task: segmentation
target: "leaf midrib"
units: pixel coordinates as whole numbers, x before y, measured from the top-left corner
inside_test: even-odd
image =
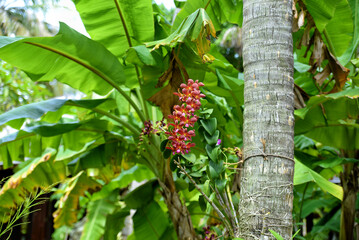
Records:
[[[118,88],[114,81],[109,78],[100,71],[99,70],[84,62],[70,55],[60,51],[54,48],[41,44],[33,42],[25,41],[24,43],[38,47],[49,51],[55,53],[68,59],[84,67],[92,72],[104,80],[113,87],[117,89]]]

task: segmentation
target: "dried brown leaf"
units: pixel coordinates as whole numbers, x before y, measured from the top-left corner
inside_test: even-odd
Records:
[[[293,15],[292,28],[292,32],[296,32],[304,25],[305,13],[305,12],[302,7],[300,7],[300,11],[298,15],[298,11],[296,7],[296,2],[298,1],[293,1],[292,9]]]
[[[293,18],[298,18],[298,13],[296,7],[297,0],[295,0],[292,2],[292,6]]]
[[[169,67],[163,74],[159,79],[158,83],[157,83],[156,87],[162,87],[165,82],[169,80],[168,84],[155,94],[148,99],[151,102],[160,107],[162,113],[166,119],[171,113],[174,105],[179,104],[178,96],[174,95],[173,93],[178,91],[183,80],[187,81],[189,78],[188,74],[185,69],[183,65],[176,55],[173,53],[171,62]]]
[[[313,74],[315,74],[319,66],[320,68],[323,61],[326,57],[326,46],[325,46],[320,34],[318,30],[315,30],[315,32],[313,36],[314,41],[313,44],[314,45],[313,47],[312,54],[310,58],[309,63],[312,67],[311,68],[309,71],[310,72]],[[309,45],[308,48],[310,47]]]
[[[309,99],[309,95],[301,88],[296,84],[294,86],[294,105],[295,109],[300,109],[306,107],[306,106],[305,102]]]
[[[173,89],[171,85],[169,84],[163,88],[158,92],[155,94],[150,98],[148,100],[152,102],[156,105],[159,106],[164,117],[167,118],[171,113],[171,111],[174,105],[179,104],[179,101],[177,96],[172,93],[176,91],[176,89]]]
[[[172,75],[175,62],[174,64],[174,58],[173,58],[170,63],[169,68],[160,76],[158,81],[155,87],[157,88],[162,87],[164,83],[168,80],[172,78]]]
[[[330,53],[328,49],[326,49],[326,56],[329,61],[328,65],[329,65],[334,77],[336,83],[334,87],[330,92],[331,93],[333,93],[341,91],[345,84],[348,80],[348,78],[347,78],[350,71],[348,68],[346,68],[340,64],[340,62]]]
[[[300,14],[299,12],[298,23],[298,28],[300,28],[304,25],[305,19],[305,11],[301,10]]]
[[[308,13],[307,16],[307,24],[304,31],[302,38],[298,46],[297,46],[300,50],[301,46],[308,46],[312,45],[310,43],[311,38],[310,36],[310,32],[313,27],[315,27],[315,24],[313,19]]]
[[[196,45],[198,53],[204,62],[209,60],[207,59],[209,58],[205,59],[203,57],[210,49],[211,40],[210,42],[210,36],[216,37],[216,32],[212,22],[210,21],[205,21],[198,36],[195,40]]]
[[[320,87],[321,86],[322,86],[324,82],[330,74],[331,72],[331,68],[330,70],[329,64],[327,64],[323,71],[318,73],[314,76],[314,78]]]

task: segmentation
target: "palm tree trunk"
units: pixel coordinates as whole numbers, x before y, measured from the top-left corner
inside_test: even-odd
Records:
[[[244,93],[244,123],[243,132],[244,148],[243,152],[244,160],[244,167],[241,178],[241,196],[239,208],[240,220],[240,237],[246,239],[275,239],[268,229],[273,230],[281,235],[285,239],[290,239],[292,235],[293,181],[294,163],[293,159],[294,151],[293,139],[294,135],[294,128],[293,59],[292,24],[292,0],[243,0],[243,53],[245,86]]]

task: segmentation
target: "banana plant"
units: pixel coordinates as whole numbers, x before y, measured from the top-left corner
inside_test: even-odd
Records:
[[[85,230],[81,239],[115,239],[122,228],[124,218],[130,214],[130,208],[135,209],[133,239],[150,239],[197,238],[193,225],[200,226],[200,219],[195,217],[196,210],[201,209],[214,220],[210,204],[206,204],[203,198],[189,190],[191,185],[188,178],[173,173],[174,164],[163,150],[165,124],[179,98],[172,92],[177,92],[181,84],[190,78],[204,83],[205,104],[211,114],[194,127],[200,134],[192,138],[196,144],[191,155],[184,155],[181,159],[204,192],[213,200],[216,191],[209,191],[210,186],[217,188],[221,194],[233,195],[233,202],[239,201],[235,190],[228,192],[228,185],[239,185],[239,173],[228,176],[227,181],[223,181],[223,158],[216,146],[220,134],[223,147],[242,146],[244,78],[221,53],[218,47],[212,44],[227,24],[242,25],[242,1],[223,0],[189,0],[185,3],[175,2],[181,9],[171,25],[159,7],[148,0],[133,1],[127,0],[73,0],[90,37],[78,33],[62,22],[56,36],[38,38],[0,37],[0,58],[21,69],[34,81],[50,81],[54,79],[85,94],[84,99],[54,99],[25,105],[0,115],[0,125],[10,126],[18,131],[0,139],[0,159],[5,169],[15,167],[16,173],[6,183],[0,192],[1,214],[7,220],[27,194],[54,184],[61,183],[54,196],[58,200],[55,215],[55,226],[59,234],[71,227],[85,215]],[[358,0],[324,1],[294,1],[294,25],[300,30],[292,34],[297,47],[303,46],[307,48],[295,49],[294,76],[298,101],[302,107],[295,114],[295,133],[299,140],[305,138],[317,143],[341,149],[345,160],[333,162],[347,167],[343,178],[347,184],[356,165],[357,137],[358,93],[353,55],[358,45]],[[296,152],[295,190],[303,194],[295,200],[302,201],[301,216],[312,213],[310,207],[311,200],[303,186],[314,189],[328,199],[313,206],[338,206],[338,201],[348,202],[354,199],[347,186],[343,188],[328,181],[334,175],[307,162],[303,154]],[[121,194],[133,180],[148,182],[127,194]],[[226,221],[234,221],[233,227],[239,226],[229,205]],[[207,153],[211,161],[206,174],[202,159]],[[182,197],[200,199],[183,203]],[[167,207],[157,199],[162,196]],[[217,121],[213,132],[212,121]],[[239,159],[232,156],[233,164]],[[303,148],[304,153],[313,151]],[[113,224],[116,218],[120,224]],[[330,192],[329,197],[322,192]],[[167,211],[172,222],[168,221]]]
[[[53,99],[42,102],[25,105],[7,112],[0,117],[1,124],[10,126],[18,131],[1,139],[0,153],[4,168],[12,167],[15,162],[24,162],[17,167],[19,174],[25,171],[20,178],[15,175],[8,181],[0,197],[4,201],[11,195],[11,191],[21,183],[30,189],[16,188],[20,201],[7,202],[12,206],[2,209],[5,216],[9,216],[12,209],[16,208],[27,191],[34,191],[38,187],[44,187],[61,182],[63,187],[57,191],[63,195],[58,202],[59,208],[54,214],[56,228],[73,225],[77,220],[77,212],[69,209],[76,209],[81,205],[79,200],[89,192],[99,191],[114,183],[122,167],[127,168],[138,162],[148,167],[160,183],[162,194],[169,209],[183,209],[178,213],[169,211],[179,239],[195,238],[195,234],[188,211],[178,195],[169,165],[169,160],[165,158],[160,150],[161,138],[155,134],[147,141],[137,144],[143,134],[141,129],[165,118],[175,103],[172,96],[180,84],[194,75],[192,63],[201,67],[203,74],[209,66],[208,61],[215,61],[223,73],[227,67],[232,77],[236,77],[236,71],[229,67],[225,60],[217,60],[210,53],[210,36],[215,37],[215,30],[211,20],[204,9],[199,9],[180,20],[180,24],[175,28],[162,40],[157,38],[160,32],[163,36],[166,29],[164,17],[158,14],[154,19],[153,9],[158,9],[149,1],[143,0],[135,3],[130,1],[75,1],[76,7],[91,38],[86,37],[72,29],[64,23],[60,23],[60,30],[54,37],[22,38],[0,37],[0,54],[2,59],[23,70],[33,81],[50,81],[54,79],[86,94],[86,98],[82,100]],[[51,160],[45,162],[49,167],[62,166],[57,172],[61,177],[48,180],[47,175],[52,171],[43,169],[42,165],[30,165],[29,159],[34,159],[51,150]],[[105,194],[88,202],[89,207],[88,220],[97,219],[92,213],[93,206],[102,206],[95,201],[105,201],[111,195]],[[107,215],[114,214],[118,208],[105,207]],[[154,94],[167,80],[170,82],[158,92]],[[161,110],[151,105],[150,102],[159,105]],[[154,213],[161,211],[154,204]],[[212,81],[216,82],[216,75],[212,73]],[[90,228],[84,237],[96,229]],[[165,231],[155,235],[159,239]],[[155,20],[158,27],[155,32]],[[111,32],[107,29],[118,29]],[[98,173],[93,169],[101,169]]]

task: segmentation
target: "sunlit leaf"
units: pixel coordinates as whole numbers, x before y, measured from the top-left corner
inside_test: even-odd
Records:
[[[103,198],[109,195],[113,190],[127,187],[132,181],[142,182],[141,181],[150,179],[154,177],[154,175],[149,169],[142,165],[137,165],[127,170],[123,170],[117,177],[111,180],[111,182],[103,186],[103,188],[98,192],[93,195],[92,199],[95,200]]]
[[[21,127],[26,118],[36,119],[39,118],[48,112],[54,112],[58,110],[65,105],[73,106],[77,106],[83,108],[91,109],[96,107],[106,101],[108,99],[96,99],[82,100],[60,99],[52,99],[36,103],[32,103],[16,108],[5,113],[0,116],[0,125],[6,124],[6,123],[18,129]],[[9,121],[13,121],[13,123],[9,123]],[[18,120],[15,123],[14,120]]]
[[[84,229],[81,236],[81,240],[99,240],[104,235],[105,231],[105,227],[108,215],[112,213],[116,207],[115,202],[114,202],[107,198],[94,201],[90,201],[87,210],[86,218],[86,222],[84,226]],[[121,221],[120,219],[116,219],[115,222]]]
[[[61,22],[59,32],[55,37],[33,38],[14,38],[0,37],[0,58],[25,71],[33,80],[40,81],[50,81],[55,79],[83,92],[88,93],[93,91],[103,95],[108,93],[115,86],[125,82],[125,78],[122,66],[116,57],[102,45],[82,35],[69,27],[65,24]]]
[[[70,226],[77,221],[78,206],[79,202],[79,197],[84,195],[85,191],[92,189],[96,189],[102,186],[94,180],[87,176],[86,172],[81,172],[72,178],[68,180],[67,186],[65,190],[65,194],[61,198],[59,201],[59,206],[53,214],[54,220],[54,227],[58,228],[64,225]]]
[[[28,194],[32,194],[36,192],[38,188],[43,188],[45,189],[53,185],[58,183],[66,178],[66,170],[64,162],[58,162],[54,161],[56,153],[54,150],[48,150],[40,157],[29,160],[18,166],[18,171],[6,181],[0,191],[0,215],[2,216],[2,220],[6,222],[15,209],[24,201]]]
[[[125,0],[108,1],[106,0],[75,0],[75,4],[87,31],[92,39],[100,43],[104,46],[119,59],[124,56],[126,50],[130,47],[154,40],[154,22],[152,14],[152,4],[151,0],[137,0],[139,1]],[[125,76],[122,77],[124,81],[126,76],[126,86],[131,88],[137,86],[138,82],[135,69],[133,65],[129,65],[124,67]]]
[[[296,159],[295,169],[294,174],[294,185],[297,185],[302,184],[308,182],[314,182],[323,190],[328,192],[340,200],[344,199],[343,198],[343,189],[342,187],[331,182],[326,179],[319,174],[309,168]]]
[[[153,200],[151,203],[139,209],[137,209],[136,213],[133,217],[134,227],[134,234],[137,239],[148,239],[159,240],[164,233],[168,226],[168,219],[158,204]]]
[[[358,140],[358,135],[359,125],[354,122],[358,119],[359,113],[359,108],[357,100],[359,95],[357,89],[349,89],[344,91],[332,94],[313,96],[308,102],[306,108],[300,109],[295,111],[296,118],[295,131],[296,134],[304,134],[309,137],[324,144],[342,149],[359,149]]]

